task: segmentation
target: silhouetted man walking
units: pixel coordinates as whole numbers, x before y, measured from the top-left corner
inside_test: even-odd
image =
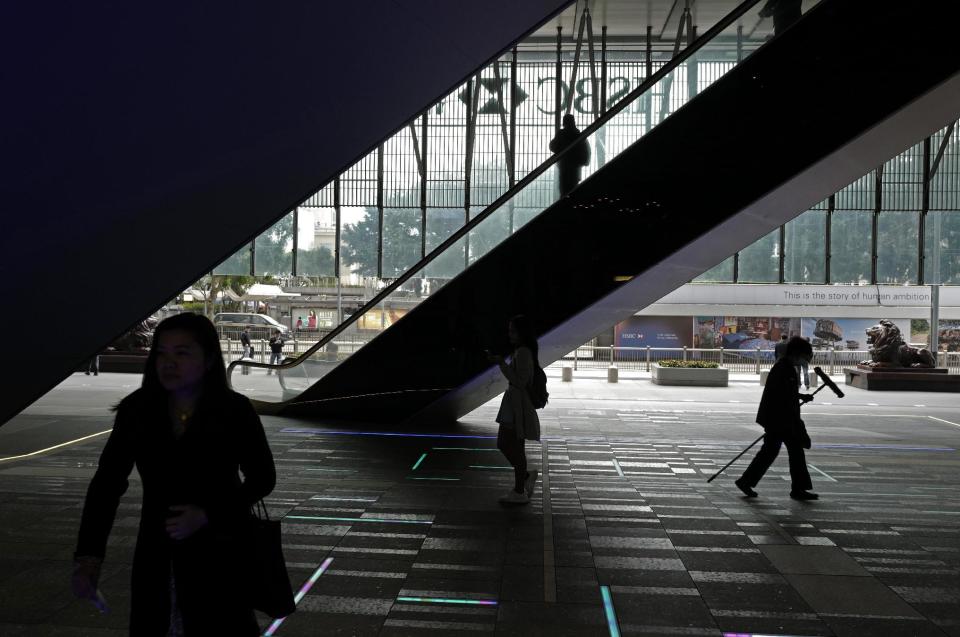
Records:
[[[797,393],[798,379],[796,369],[801,361],[810,362],[813,352],[810,343],[795,335],[787,343],[785,355],[777,361],[769,373],[760,404],[756,420],[765,430],[762,447],[744,473],[734,484],[748,497],[756,497],[755,487],[776,458],[782,445],[786,445],[788,454],[791,479],[791,498],[799,500],[813,500],[819,497],[810,491],[812,484],[805,460],[804,448],[810,449],[810,440],[800,416],[800,401],[807,402],[813,400],[812,395]]]

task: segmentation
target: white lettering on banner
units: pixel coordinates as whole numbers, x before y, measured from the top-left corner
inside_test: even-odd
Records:
[[[913,306],[928,307],[931,299],[930,290],[928,286],[856,286],[748,284],[687,284],[659,300],[659,304],[765,305],[858,307],[871,306],[909,307]],[[960,286],[941,287],[940,306],[960,306]]]

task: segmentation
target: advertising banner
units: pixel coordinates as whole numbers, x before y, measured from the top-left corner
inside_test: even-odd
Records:
[[[772,349],[783,334],[792,335],[800,335],[800,319],[787,317],[765,317],[697,316],[694,321],[695,347],[704,348],[744,349],[748,350],[763,349]]]
[[[672,348],[693,347],[692,323],[690,317],[674,316],[635,316],[616,325],[614,331],[616,347],[655,347]]]
[[[831,348],[839,350],[868,350],[870,346],[867,342],[866,330],[879,323],[880,319],[846,318],[803,318],[802,323],[802,335],[809,338],[815,349]],[[900,319],[891,321],[899,327],[905,342],[911,342],[910,319]]]

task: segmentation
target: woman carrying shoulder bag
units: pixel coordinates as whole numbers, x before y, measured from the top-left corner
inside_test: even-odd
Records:
[[[540,422],[527,389],[539,365],[537,340],[529,319],[521,314],[511,319],[508,326],[508,337],[514,350],[508,363],[503,357],[488,353],[488,359],[497,364],[510,384],[504,394],[496,420],[499,424],[497,443],[498,448],[514,468],[514,488],[499,500],[505,504],[527,504],[532,495],[538,475],[537,471],[528,471],[525,450],[525,440],[540,440]]]
[[[250,507],[271,492],[275,484],[275,464],[261,423],[247,398],[228,389],[222,354],[215,328],[205,316],[187,313],[167,318],[156,327],[141,388],[124,398],[118,406],[114,428],[103,450],[96,473],[89,486],[80,525],[72,584],[75,596],[106,606],[97,586],[107,541],[133,466],[137,466],[143,494],[131,581],[130,635],[139,636],[259,635],[253,607],[242,584],[246,557],[237,544],[250,522]]]

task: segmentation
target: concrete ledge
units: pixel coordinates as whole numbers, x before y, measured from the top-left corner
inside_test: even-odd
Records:
[[[944,372],[948,370],[902,371],[878,371],[856,368],[844,368],[846,385],[870,391],[911,391],[934,392],[960,392],[960,375],[952,375]]]
[[[682,368],[662,367],[658,364],[654,364],[651,379],[654,384],[663,385],[698,386],[717,386],[724,387],[728,386],[728,368]]]

